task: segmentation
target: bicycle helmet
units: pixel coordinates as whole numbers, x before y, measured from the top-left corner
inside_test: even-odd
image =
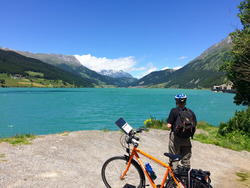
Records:
[[[175,96],[176,104],[186,104],[187,96],[185,94],[181,93],[179,94],[178,94]]]

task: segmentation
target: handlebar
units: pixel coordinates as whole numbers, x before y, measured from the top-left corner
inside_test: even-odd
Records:
[[[141,133],[143,131],[147,131],[149,129],[145,128],[139,128],[133,132],[136,134],[137,133]]]
[[[139,144],[139,139],[140,141],[139,137],[136,137],[135,134],[140,133],[142,133],[142,131],[146,131],[149,129],[145,128],[139,128],[139,129],[132,131],[128,134],[128,138],[127,143],[129,144],[133,144],[136,148]]]

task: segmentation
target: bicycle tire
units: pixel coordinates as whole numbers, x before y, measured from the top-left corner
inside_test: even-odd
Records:
[[[119,179],[124,172],[127,166],[127,157],[123,156],[117,156],[109,159],[103,164],[102,171],[101,170],[102,179],[107,188],[143,188],[145,185],[145,176],[139,164],[134,160],[132,160],[130,167],[128,171],[123,179]]]
[[[205,181],[200,180],[193,177],[190,177],[190,188],[212,188],[212,186],[208,183]],[[181,176],[177,178],[176,178],[181,188],[188,188],[188,177],[186,176]],[[172,177],[171,179],[166,186],[168,188],[176,188],[178,187]],[[182,180],[182,184],[181,182]],[[183,185],[184,183],[184,187]]]

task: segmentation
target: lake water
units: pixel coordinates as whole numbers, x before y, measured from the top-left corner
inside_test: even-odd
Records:
[[[227,122],[230,118],[234,116],[235,109],[240,110],[244,107],[236,106],[233,102],[234,94],[216,93],[206,90],[160,89],[119,88],[81,88],[77,89],[41,88],[0,88],[0,137],[12,136],[18,133],[32,133],[37,135],[46,134],[53,134],[67,131],[90,130],[101,130],[105,129],[114,130],[119,130],[114,122],[122,116],[132,127],[136,128],[144,125],[144,121],[152,116],[158,119],[167,118],[169,112],[175,105],[174,96],[178,93],[184,93],[188,96],[187,107],[191,108],[196,114],[198,121],[206,121],[214,126],[218,126],[221,120]]]

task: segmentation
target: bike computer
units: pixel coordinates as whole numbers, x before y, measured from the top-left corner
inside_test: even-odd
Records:
[[[115,123],[125,134],[129,134],[132,130],[132,128],[122,117],[118,119]]]

